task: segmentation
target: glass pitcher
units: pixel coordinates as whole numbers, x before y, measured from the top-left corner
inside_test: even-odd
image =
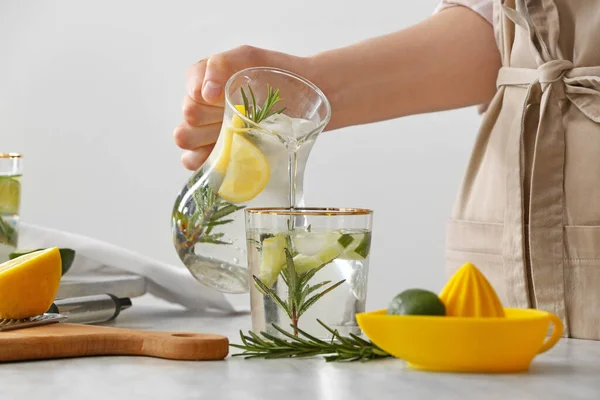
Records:
[[[180,258],[196,279],[206,285],[225,293],[245,293],[249,291],[244,214],[241,210],[246,207],[303,207],[303,176],[309,154],[316,139],[329,121],[331,112],[330,105],[322,91],[306,79],[284,70],[264,67],[244,69],[232,76],[226,84],[224,117],[219,137],[213,150],[204,165],[197,170],[178,195],[174,205],[171,222],[175,248]]]

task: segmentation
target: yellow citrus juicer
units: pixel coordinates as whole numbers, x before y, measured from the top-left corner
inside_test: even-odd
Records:
[[[534,357],[552,348],[562,336],[564,327],[560,319],[554,314],[540,310],[503,308],[494,290],[482,273],[473,264],[467,263],[460,268],[448,282],[439,296],[446,306],[446,316],[387,315],[385,310],[356,314],[359,326],[368,338],[382,349],[395,357],[405,360],[411,369],[446,372],[509,373],[527,371]],[[554,326],[551,335],[547,338],[550,323]]]

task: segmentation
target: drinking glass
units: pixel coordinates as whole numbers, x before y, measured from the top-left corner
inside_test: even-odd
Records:
[[[365,311],[373,212],[366,209],[318,208],[250,208],[245,210],[248,265],[251,284],[251,301],[252,329],[256,332],[264,331],[277,336],[282,336],[271,324],[296,333],[298,328],[320,338],[331,338],[330,334],[317,320],[344,335],[351,333],[360,334],[354,315]]]
[[[22,156],[17,153],[0,153],[0,262],[8,261],[10,254],[16,249],[18,241],[18,229],[20,202],[22,167]]]

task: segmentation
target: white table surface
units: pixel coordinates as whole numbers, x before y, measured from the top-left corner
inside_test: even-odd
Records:
[[[389,359],[365,363],[325,363],[322,359],[248,360],[228,357],[225,361],[209,362],[184,362],[141,357],[97,357],[0,364],[0,400],[20,399],[81,400],[105,399],[112,400],[156,399],[175,400],[184,399],[285,400],[308,399],[312,400],[391,399],[424,399],[431,400],[454,399],[600,399],[600,342],[563,340],[553,349],[535,359],[529,373],[512,375],[490,375],[431,373],[408,370],[401,360]],[[228,336],[232,343],[238,343],[237,332],[239,328],[248,329],[250,324],[249,315],[225,316],[207,313],[194,313],[147,295],[134,300],[134,306],[122,314],[114,325],[129,328],[218,333]]]

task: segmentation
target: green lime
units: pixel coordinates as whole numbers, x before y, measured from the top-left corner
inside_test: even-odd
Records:
[[[441,300],[435,293],[422,289],[408,289],[394,297],[387,310],[387,314],[394,315],[420,315],[443,316],[446,314],[444,303]]]
[[[62,275],[65,275],[72,265],[75,257],[75,251],[71,249],[65,248],[60,248],[59,250],[61,258],[62,264]],[[14,252],[9,255],[9,259],[13,259],[30,253],[45,249],[37,249],[33,250],[25,250]]]
[[[20,183],[17,177],[9,176],[0,176],[0,214],[18,214],[19,210],[20,198]]]

